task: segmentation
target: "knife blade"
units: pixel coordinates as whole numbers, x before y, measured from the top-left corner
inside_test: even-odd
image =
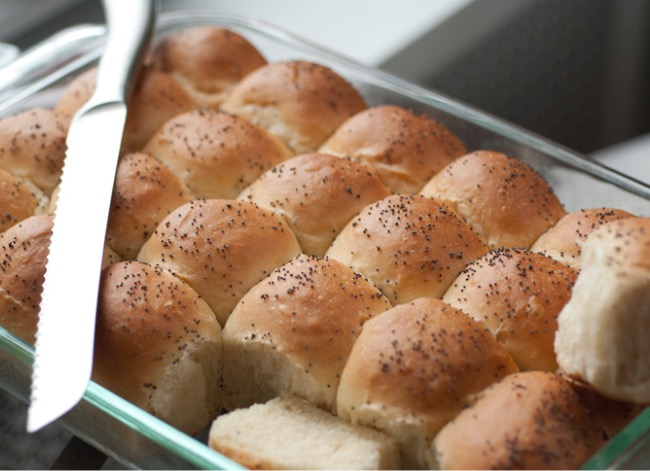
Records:
[[[67,148],[56,207],[38,320],[30,403],[27,420],[27,431],[33,432],[54,421],[74,407],[83,397],[91,377],[93,356],[96,312],[102,259],[109,211],[121,142],[127,115],[127,105],[142,58],[150,40],[155,20],[156,0],[103,0],[108,28],[105,50],[99,62],[94,95],[72,118],[66,141]]]

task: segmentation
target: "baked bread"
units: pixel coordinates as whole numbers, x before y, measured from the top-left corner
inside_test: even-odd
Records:
[[[337,261],[301,255],[276,270],[246,293],[228,319],[223,331],[224,351],[223,383],[227,410],[267,401],[278,396],[291,394],[302,397],[319,406],[333,411],[341,372],[354,342],[366,321],[390,308],[390,303],[370,282]]]
[[[365,101],[355,88],[340,75],[328,67],[312,62],[297,60],[274,62],[257,69],[246,76],[237,84],[222,105],[223,110],[243,116],[260,125],[281,138],[293,154],[316,152],[325,141],[345,120],[366,108]]]
[[[56,112],[43,108],[35,108],[4,118],[0,120],[0,168],[4,169],[17,177],[30,181],[40,189],[48,196],[58,184],[60,177],[66,150],[65,140],[67,133],[67,127],[65,117]]]
[[[245,38],[232,30],[207,25],[194,27],[174,32],[166,36],[155,46],[151,59],[153,67],[169,74],[181,85],[199,108],[218,108],[234,86],[246,75],[256,69],[267,64],[266,60],[257,48]]]
[[[245,409],[240,409],[220,416],[210,425],[209,446],[250,469],[400,469],[398,449],[393,439],[375,429],[350,424],[304,400],[292,396],[273,399],[264,404],[257,404]]]
[[[571,383],[550,372],[531,371],[511,375],[487,389],[473,405],[463,411],[451,422],[443,428],[434,440],[429,465],[431,469],[579,469],[605,442],[605,435],[594,412],[574,389]]]
[[[232,310],[247,291],[277,268],[290,260],[300,253],[300,248],[295,236],[281,217],[252,203],[218,199],[192,201],[176,209],[161,222],[152,235],[143,245],[137,257],[138,260],[167,268],[192,287],[210,306],[223,327]]]
[[[430,178],[456,158],[466,154],[466,148],[459,138],[437,121],[425,115],[417,114],[408,109],[393,105],[382,105],[367,109],[347,119],[321,147],[319,151],[339,156],[345,156],[362,160],[372,165],[386,185],[395,193],[417,193]]]
[[[296,235],[304,253],[322,257],[342,228],[367,205],[389,195],[389,190],[370,167],[352,160],[319,153],[310,153],[294,157],[276,166],[262,175],[239,195],[238,199],[250,201],[283,215]]]
[[[568,301],[577,275],[577,271],[541,254],[519,249],[496,249],[468,265],[443,296],[442,300],[463,311],[492,332],[517,363],[521,370],[539,370],[556,371],[558,367],[553,344],[557,325],[557,316]]]
[[[474,395],[505,376],[517,371],[517,366],[506,351],[487,330],[460,311],[435,298],[420,298],[409,303],[396,306],[366,323],[351,352],[342,374],[337,397],[337,411],[341,417],[354,423],[370,426],[383,430],[396,439],[400,446],[404,469],[421,468],[425,463],[425,453],[438,430],[470,403]]]
[[[479,150],[457,159],[429,180],[419,194],[448,202],[485,240],[490,248],[512,247],[517,248],[529,248],[539,236],[556,223],[566,212],[555,194],[542,176],[525,163],[521,161],[498,152]]]
[[[134,261],[126,261],[109,266],[102,272],[96,327],[93,379],[102,385],[136,405],[189,434],[196,434],[209,424],[220,410],[219,376],[221,369],[221,329],[213,312],[194,290],[165,270]]]
[[[338,260],[372,280],[394,305],[404,303],[423,296],[441,297],[467,264],[489,251],[478,235],[455,213],[445,205],[433,199],[415,195],[391,195],[364,208],[357,217],[353,218],[340,233],[326,253],[328,257]]]
[[[590,233],[600,226],[610,221],[635,216],[627,211],[614,208],[590,208],[569,213],[560,219],[556,224],[541,235],[531,246],[531,251],[543,253],[573,268],[580,269],[580,262],[581,246]]]
[[[0,214],[0,232],[4,231],[18,222],[25,219],[30,216],[46,213],[49,206],[49,198],[31,182],[15,176],[4,169],[0,168],[0,208],[2,208],[2,214]]]
[[[38,319],[39,308],[53,220],[52,216],[46,215],[35,215],[27,218],[12,226],[0,235],[0,268],[2,275],[0,279],[0,325],[29,344],[34,345]]]
[[[290,153],[281,141],[260,127],[243,118],[215,110],[193,110],[176,116],[169,120],[153,135],[144,148],[145,152],[149,153],[159,159],[175,172],[193,193],[200,198],[224,198],[235,199],[239,193],[265,171],[289,157]]]
[[[142,246],[162,220],[175,209],[189,202],[192,196],[185,186],[173,172],[158,160],[142,151],[124,154],[118,163],[107,228],[106,243],[124,259],[134,259]]]
[[[12,226],[0,234],[0,325],[29,344],[34,344],[38,320],[39,308],[49,245],[52,232],[53,216],[42,214],[28,217]],[[103,267],[115,260],[114,254],[107,247],[104,253]]]
[[[143,67],[137,81],[130,100],[121,147],[127,150],[140,150],[148,140],[161,125],[174,116],[194,108],[194,104],[181,86],[169,75],[150,67]],[[76,111],[89,100],[94,92],[97,72],[97,68],[91,68],[73,79],[64,90],[57,101],[55,109],[70,120]]]
[[[650,404],[650,362],[640,360],[650,358],[650,323],[648,319],[650,315],[650,218],[638,218],[618,219],[602,225],[588,236],[582,248],[582,267],[573,290],[573,295],[559,315],[555,346],[559,366],[570,376],[578,378],[588,383],[605,396],[623,401],[645,404]]]

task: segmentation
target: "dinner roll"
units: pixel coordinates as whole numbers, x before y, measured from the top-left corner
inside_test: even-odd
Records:
[[[348,222],[365,206],[390,194],[389,190],[370,167],[354,161],[320,153],[310,153],[294,157],[276,166],[262,175],[237,198],[250,201],[283,215],[296,235],[304,253],[312,255],[323,256],[336,236]]]
[[[185,186],[173,172],[159,161],[146,153],[136,152],[123,155],[118,164],[108,222],[106,241],[109,246],[124,259],[134,259],[143,244],[162,220],[175,209],[190,201],[191,195]]]
[[[490,248],[510,247],[529,248],[540,235],[556,223],[566,212],[557,197],[543,177],[525,163],[502,153],[480,150],[457,159],[429,180],[419,194],[447,201],[485,239]]]
[[[460,311],[435,298],[420,298],[412,302],[394,307],[366,323],[354,346],[343,371],[337,396],[337,410],[341,417],[354,423],[371,426],[387,432],[398,440],[405,469],[420,468],[425,465],[425,453],[438,430],[469,404],[475,394],[507,375],[517,371],[517,366],[506,351],[487,330]]]
[[[209,436],[209,446],[250,469],[369,469],[400,469],[398,449],[394,440],[383,433],[371,428],[350,424],[306,401],[292,396],[273,399],[264,404],[255,404],[249,408],[236,410],[218,417],[211,425]]]
[[[15,176],[4,169],[0,168],[0,207],[3,211],[0,215],[0,232],[4,231],[16,223],[32,215],[46,213],[49,206],[49,198],[31,182]]]
[[[143,67],[138,78],[129,103],[128,112],[122,142],[122,147],[128,150],[139,150],[162,124],[176,115],[192,109],[194,104],[184,90],[170,75],[149,67]],[[97,68],[91,68],[74,78],[64,90],[57,101],[55,109],[70,119],[79,108],[88,101],[94,92],[97,72]]]
[[[572,212],[561,218],[556,224],[541,235],[531,247],[532,251],[543,253],[573,268],[580,269],[581,246],[588,235],[601,225],[609,221],[635,216],[627,211],[611,208],[592,208]]]
[[[0,277],[0,325],[26,342],[33,345],[35,341],[41,295],[49,244],[52,231],[53,216],[48,215],[36,215],[27,218],[9,228],[4,232],[0,234],[0,269],[3,273]]]
[[[466,148],[459,138],[437,121],[425,115],[419,115],[408,109],[393,105],[380,105],[363,111],[347,119],[321,147],[321,152],[361,159],[373,165],[386,185],[395,193],[417,193],[428,180],[445,166],[456,158],[466,154]]]
[[[620,432],[638,415],[647,407],[647,406],[609,398],[596,391],[592,386],[582,381],[574,379],[567,375],[560,369],[556,372],[563,378],[570,381],[576,391],[581,394],[592,410],[596,413],[605,432],[608,438],[613,438]]]
[[[176,209],[161,222],[139,252],[137,260],[159,265],[169,269],[186,282],[210,305],[222,326],[242,296],[253,286],[277,268],[290,260],[300,253],[300,248],[295,236],[280,216],[251,203],[217,199],[192,201]]]
[[[600,426],[596,415],[569,382],[550,372],[534,372],[530,371],[511,375],[487,389],[473,405],[463,411],[451,422],[443,428],[434,440],[429,465],[432,469],[577,469],[603,445],[605,434]]]
[[[97,313],[93,379],[117,394],[189,434],[199,433],[220,411],[219,377],[221,368],[221,329],[213,312],[194,290],[165,270],[134,261],[116,263],[105,269],[102,275]]]
[[[233,86],[249,73],[267,63],[265,58],[255,46],[242,36],[231,30],[213,26],[197,26],[174,32],[163,38],[155,47],[152,55],[153,67],[170,74],[186,91],[197,107],[203,108],[219,106],[230,92]]]
[[[35,340],[41,296],[49,245],[52,232],[53,216],[42,214],[28,217],[0,233],[0,325],[29,344],[33,344]],[[105,247],[102,269],[118,259],[109,247]]]
[[[0,167],[17,177],[30,181],[47,195],[51,193],[59,181],[66,149],[65,141],[67,133],[67,129],[64,117],[58,113],[48,109],[40,108],[36,108],[0,119]]]
[[[604,395],[619,400],[645,404],[650,403],[650,363],[642,359],[650,358],[650,324],[648,320],[650,315],[650,218],[627,218],[609,222],[594,230],[587,238],[582,248],[582,267],[573,290],[573,295],[559,315],[555,347],[559,365],[568,375],[584,380]]]
[[[241,300],[228,319],[223,331],[224,351],[224,365],[223,380],[228,409],[259,403],[281,395],[294,394],[328,410],[333,410],[341,372],[354,342],[366,321],[389,308],[391,304],[370,282],[337,261],[301,255],[278,269],[251,289]]]
[[[458,277],[443,296],[442,300],[461,310],[490,330],[515,360],[521,370],[543,370],[554,371],[558,368],[553,345],[557,324],[557,316],[569,299],[577,274],[575,270],[541,254],[519,249],[495,249],[471,264]]]
[[[392,304],[399,304],[424,296],[441,297],[467,264],[485,254],[488,249],[478,235],[455,213],[446,206],[435,200],[415,195],[391,195],[364,208],[357,217],[353,218],[340,233],[326,253],[328,257],[338,260],[372,280],[390,300]]]
[[[315,152],[335,130],[340,125],[348,118],[366,108],[366,104],[363,98],[349,82],[336,72],[326,66],[302,60],[271,63],[257,69],[246,76],[236,85],[222,106],[224,110],[241,115],[266,128],[272,133],[280,137],[294,154]]]
[[[168,121],[151,137],[144,150],[159,159],[173,170],[194,194],[201,198],[225,198],[234,199],[249,184],[265,171],[289,157],[290,153],[279,139],[271,135],[262,128],[243,118],[215,110],[194,110],[176,116]]]

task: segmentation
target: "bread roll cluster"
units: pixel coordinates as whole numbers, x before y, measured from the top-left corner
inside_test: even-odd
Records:
[[[542,176],[521,160],[491,149],[471,149],[441,122],[396,105],[369,105],[352,84],[330,67],[300,59],[269,63],[254,45],[236,33],[215,27],[197,27],[168,35],[153,47],[130,104],[109,218],[98,310],[94,380],[190,435],[211,426],[209,445],[246,465],[263,467],[446,468],[577,468],[650,399],[646,364],[633,359],[647,357],[647,281],[648,219],[613,208],[589,208],[569,214]],[[30,344],[33,340],[69,119],[92,94],[95,77],[92,68],[71,81],[52,110],[34,109],[0,120],[0,197],[6,209],[0,221],[0,324]]]

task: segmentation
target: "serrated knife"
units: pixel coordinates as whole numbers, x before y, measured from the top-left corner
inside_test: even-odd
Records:
[[[55,212],[53,230],[47,263],[37,331],[31,396],[27,420],[27,431],[33,432],[56,420],[75,406],[83,397],[91,377],[93,357],[96,312],[103,252],[109,211],[120,148],[131,90],[153,31],[156,15],[156,0],[103,0],[108,31],[105,48],[99,62],[94,95],[72,118],[66,142],[67,149]]]

